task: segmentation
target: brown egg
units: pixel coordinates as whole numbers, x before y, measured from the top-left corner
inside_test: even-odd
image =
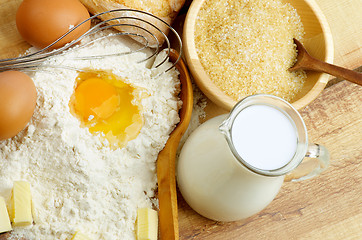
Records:
[[[89,17],[89,13],[85,7],[77,0],[24,0],[19,7],[16,16],[16,24],[19,32],[24,39],[25,40],[32,45],[39,48],[43,48],[52,43],[64,34],[70,29]],[[84,33],[90,28],[90,21],[88,21],[51,47],[52,49],[61,47],[82,35]]]
[[[36,89],[34,83],[30,77],[24,73],[16,71],[7,71],[0,73],[0,140],[10,138],[16,135],[22,130],[23,130],[32,117],[36,104],[36,100],[37,96]]]

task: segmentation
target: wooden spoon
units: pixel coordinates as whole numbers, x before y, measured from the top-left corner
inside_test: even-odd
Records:
[[[176,152],[181,138],[188,127],[191,117],[193,106],[193,91],[191,81],[185,64],[181,59],[176,65],[176,67],[180,73],[181,88],[180,97],[183,102],[182,108],[179,113],[180,121],[171,134],[163,150],[159,154],[157,161],[158,194],[159,204],[159,215],[160,239],[164,240],[178,240],[179,238],[178,218],[177,197],[176,187],[175,168]],[[175,62],[179,55],[173,48],[170,53],[170,61]]]
[[[362,86],[362,74],[357,72],[324,62],[317,59],[309,55],[309,54],[302,44],[296,39],[293,39],[295,44],[297,45],[297,49],[298,53],[297,57],[297,61],[288,71],[293,71],[301,69],[317,71],[327,73],[337,77],[342,78],[349,81],[357,84]]]

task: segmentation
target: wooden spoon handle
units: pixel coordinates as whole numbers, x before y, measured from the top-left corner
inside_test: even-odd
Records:
[[[177,197],[176,187],[175,170],[175,162],[177,146],[179,142],[173,138],[179,137],[174,135],[175,136],[171,136],[165,147],[160,153],[158,157],[157,164],[157,175],[159,188],[158,193],[159,202],[160,208],[159,212],[160,230],[160,239],[178,240],[179,238],[178,216]]]
[[[314,70],[319,71],[330,74],[339,78],[344,79],[362,86],[362,74],[358,72],[344,68],[331,64],[312,58],[313,61],[309,64],[308,68],[304,69],[310,70]]]

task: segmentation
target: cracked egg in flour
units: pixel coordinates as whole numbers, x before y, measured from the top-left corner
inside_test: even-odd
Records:
[[[90,71],[82,72],[77,76],[75,89],[69,104],[71,111],[81,122],[81,126],[87,127],[92,134],[98,135],[107,140],[113,147],[124,147],[128,141],[136,138],[140,131],[143,125],[143,119],[141,113],[141,105],[140,103],[142,96],[145,97],[145,93],[142,94],[141,89],[127,83],[121,78],[113,74],[109,71]]]

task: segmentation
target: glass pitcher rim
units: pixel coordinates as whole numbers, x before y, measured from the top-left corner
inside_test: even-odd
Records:
[[[290,103],[283,99],[279,97],[273,95],[267,94],[255,94],[246,97],[239,101],[232,109],[226,118],[219,127],[219,129],[223,134],[226,139],[230,149],[235,158],[245,167],[254,173],[266,176],[281,176],[287,174],[299,166],[306,154],[308,147],[308,140],[307,129],[305,124],[300,114]],[[297,133],[297,148],[293,156],[288,163],[283,166],[279,168],[270,170],[262,169],[256,167],[250,164],[241,157],[237,151],[233,143],[231,131],[233,123],[238,114],[244,109],[253,105],[261,105],[273,107],[285,115],[293,125]],[[280,107],[273,104],[264,102],[255,104],[256,103],[246,104],[249,102],[258,98],[261,100],[266,99],[271,99],[280,103],[284,105],[295,117],[293,118],[290,113]],[[298,129],[295,122],[296,120],[300,122],[297,123],[303,127]],[[305,138],[303,142],[301,142],[301,138]],[[298,133],[299,130],[302,133]],[[304,136],[299,136],[302,134]]]

